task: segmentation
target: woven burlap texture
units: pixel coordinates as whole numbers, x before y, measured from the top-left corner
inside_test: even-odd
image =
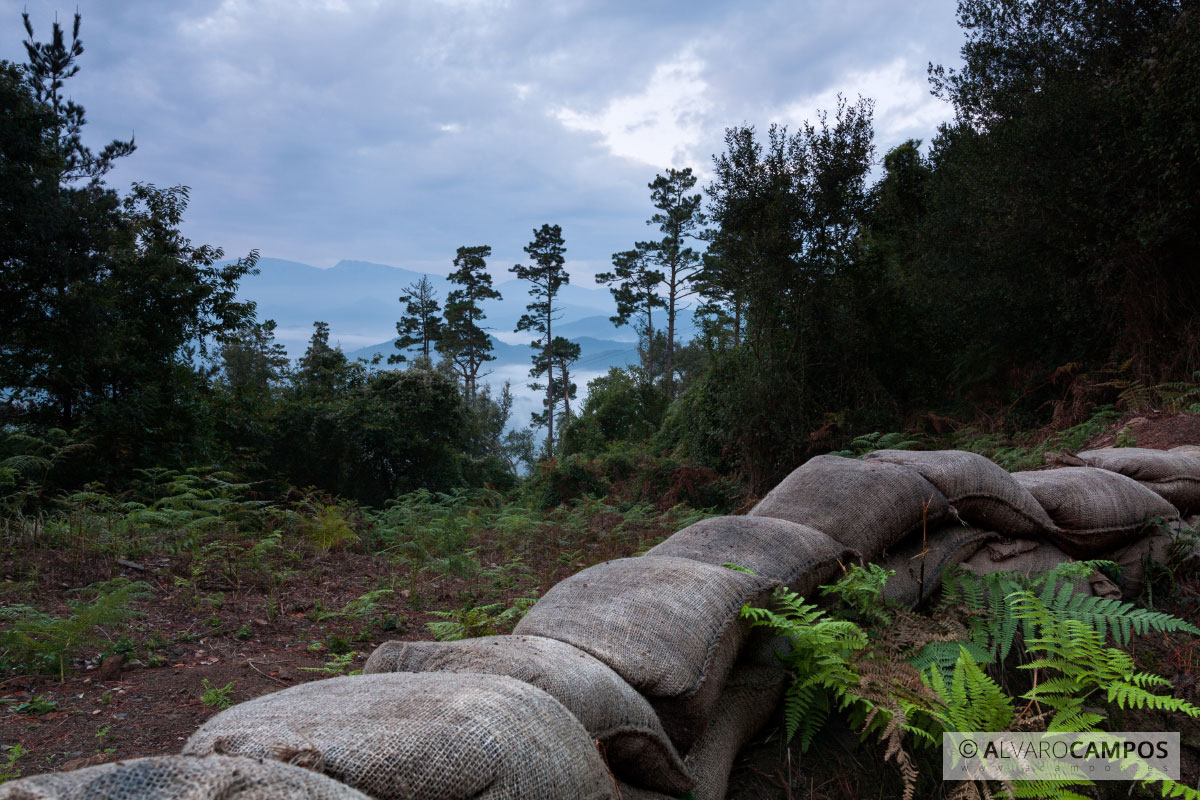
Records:
[[[679,753],[685,753],[703,730],[749,627],[739,618],[742,605],[762,599],[776,583],[763,577],[682,558],[645,556],[604,562],[584,570],[552,587],[519,622],[513,633],[554,638],[588,652],[613,669],[632,686],[647,696]]]
[[[379,800],[455,800],[462,798],[513,800],[528,798],[615,798],[615,785],[589,734],[564,706],[541,689],[505,676],[444,673],[393,673],[332,678],[300,685],[242,703],[211,718],[188,740],[183,753],[201,755],[214,752],[282,760],[312,767]]]
[[[895,546],[881,564],[883,568],[894,571],[884,586],[883,597],[900,605],[915,607],[933,595],[941,585],[947,567],[970,558],[989,542],[1001,538],[997,532],[951,523],[924,535],[919,532],[909,536]]]
[[[648,556],[680,557],[715,565],[735,563],[764,577],[776,580],[804,597],[811,597],[818,586],[832,581],[852,564],[862,564],[861,556],[855,551],[808,526],[769,517],[723,516],[703,520],[679,531],[647,552]]]
[[[368,796],[334,780],[306,769],[276,761],[218,756],[197,757],[181,756],[161,756],[122,761],[65,772],[44,774],[0,785],[0,797],[4,800],[368,800]]]
[[[656,713],[646,700],[610,668],[591,655],[564,642],[537,636],[491,636],[452,642],[385,642],[372,653],[363,670],[364,674],[396,672],[461,672],[503,675],[537,686],[562,703],[601,744],[613,773],[627,782],[680,796],[695,784],[661,725]]]
[[[1012,572],[1026,577],[1051,570],[1060,564],[1072,561],[1070,556],[1051,543],[1042,541],[1015,539],[1005,539],[985,544],[973,557],[961,562],[962,569],[980,575],[1001,572]],[[1119,589],[1109,578],[1094,570],[1088,578],[1075,581],[1075,588],[1079,592],[1118,600],[1122,596]]]
[[[721,695],[709,726],[688,755],[686,762],[696,777],[696,787],[691,794],[696,800],[724,800],[732,767],[739,752],[763,727],[774,716],[789,680],[789,672],[778,667],[771,668],[740,666],[734,671]],[[669,796],[629,786],[621,786],[622,800],[666,800]]]
[[[814,458],[795,470],[770,492],[751,510],[750,515],[776,518],[810,526],[859,553],[869,561],[877,560],[887,548],[924,524],[933,527],[946,520],[950,507],[943,494],[912,468],[879,461],[868,461],[824,455]]]
[[[1168,502],[1133,479],[1117,473],[1089,467],[1064,467],[1050,470],[1014,473],[1013,477],[1033,494],[1056,525],[1049,536],[1059,547],[1070,555],[1082,559],[1097,558],[1132,541],[1148,521],[1156,517],[1168,521],[1179,517],[1178,511]]]
[[[1147,579],[1153,576],[1149,570],[1153,564],[1182,572],[1192,571],[1200,567],[1200,534],[1193,525],[1185,522],[1168,523],[1165,529],[1156,527],[1149,530],[1146,536],[1104,557],[1113,561],[1121,567],[1120,586],[1126,598],[1131,599],[1139,597],[1145,588]]]
[[[915,451],[881,450],[867,455],[867,459],[908,466],[916,470],[942,493],[954,508],[959,518],[976,526],[1013,537],[1043,538],[1054,525],[1031,493],[1015,481],[1009,473],[984,456],[964,451]]]
[[[1162,497],[1184,514],[1200,509],[1200,454],[1194,454],[1186,450],[1167,451],[1144,448],[1103,448],[1078,453],[1078,457],[1085,465],[1119,473],[1133,479]]]

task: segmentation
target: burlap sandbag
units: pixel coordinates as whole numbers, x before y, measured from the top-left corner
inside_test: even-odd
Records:
[[[995,532],[952,523],[935,530],[925,538],[919,533],[911,535],[897,545],[881,563],[881,567],[896,572],[886,582],[882,594],[885,599],[909,607],[915,607],[932,596],[941,585],[946,568],[953,564],[958,564],[973,556],[988,543],[1002,538]]]
[[[749,627],[740,618],[741,607],[748,602],[761,602],[776,582],[768,578],[682,558],[645,556],[604,562],[584,570],[554,585],[526,614],[513,631],[519,635],[543,636],[564,641],[595,656],[649,698],[671,740],[683,754],[703,731]]]
[[[696,778],[696,788],[692,791],[696,800],[724,800],[730,773],[737,755],[773,716],[786,689],[790,674],[785,669],[741,666],[734,671],[719,700],[707,729],[688,755],[686,763]]]
[[[656,791],[630,785],[623,782],[618,782],[620,799],[623,800],[677,800],[677,796],[664,794]]]
[[[1039,538],[1045,536],[1054,524],[1031,493],[1015,481],[1009,473],[982,455],[958,450],[920,451],[882,450],[866,455],[867,459],[908,466],[916,470],[942,493],[961,519],[974,525],[1012,537]]]
[[[710,725],[688,755],[685,761],[696,777],[696,788],[691,792],[695,800],[724,800],[732,767],[739,753],[773,716],[786,689],[790,674],[782,668],[739,666],[732,675],[719,700]],[[665,800],[670,796],[621,785],[621,800]]]
[[[960,564],[963,569],[978,575],[1006,572],[1016,573],[1028,577],[1038,573],[1050,571],[1060,564],[1072,561],[1070,556],[1049,542],[1017,539],[1005,539],[986,543],[975,555]],[[1076,582],[1076,591],[1118,600],[1121,596],[1120,589],[1110,580],[1098,571],[1093,571],[1089,577]]]
[[[1088,467],[1065,467],[1051,470],[1013,473],[1013,477],[1030,491],[1047,512],[1055,525],[1049,536],[1062,550],[1079,559],[1099,558],[1136,538],[1146,523],[1157,517],[1165,521],[1179,519],[1178,511],[1161,497],[1130,478],[1114,472]]]
[[[274,759],[308,766],[380,800],[451,800],[469,798],[516,800],[526,798],[615,798],[615,785],[589,734],[562,704],[535,686],[504,676],[442,673],[391,673],[333,678],[299,685],[236,705],[210,719],[185,743],[184,754],[222,753]]]
[[[562,703],[600,744],[615,775],[631,783],[678,795],[691,789],[694,782],[660,724],[657,714],[645,699],[610,668],[587,653],[561,641],[537,636],[491,636],[452,642],[385,642],[372,653],[363,670],[364,674],[396,672],[469,672],[503,675],[535,685]]]
[[[868,561],[874,561],[889,547],[924,524],[932,529],[943,522],[950,512],[946,497],[912,468],[880,461],[868,461],[824,455],[812,459],[794,471],[771,491],[751,510],[750,515],[776,518],[810,526],[858,552]]]
[[[1146,587],[1147,576],[1153,564],[1166,564],[1170,545],[1173,538],[1162,531],[1154,531],[1149,534],[1105,556],[1106,560],[1114,561],[1120,568],[1120,572],[1117,583],[1125,598],[1134,599],[1140,596]]]
[[[1118,583],[1125,597],[1130,600],[1139,597],[1145,589],[1148,576],[1155,565],[1185,572],[1200,568],[1200,540],[1192,526],[1181,523],[1170,523],[1166,530],[1160,528],[1149,531],[1147,535],[1105,556],[1119,565],[1121,569]]]
[[[1135,480],[1148,489],[1159,495],[1183,513],[1200,509],[1200,455],[1193,455],[1187,451],[1167,451],[1144,448],[1125,448],[1113,447],[1080,452],[1077,456],[1085,465],[1119,473]]]
[[[812,597],[819,586],[831,582],[851,564],[861,564],[862,560],[858,553],[813,528],[784,520],[767,517],[726,516],[706,519],[680,530],[645,555],[679,557],[716,565],[731,563],[747,568],[762,576],[773,579],[804,597]]]
[[[202,758],[183,756],[161,756],[120,761],[72,771],[38,775],[0,785],[0,797],[4,800],[368,800],[367,795],[310,770],[276,761],[214,755]]]

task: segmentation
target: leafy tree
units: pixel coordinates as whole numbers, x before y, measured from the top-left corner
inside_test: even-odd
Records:
[[[523,470],[532,470],[537,461],[535,442],[535,429],[531,428],[513,429],[505,432],[503,439],[503,452],[511,471],[516,474]]]
[[[470,406],[466,408],[467,443],[463,457],[463,478],[470,485],[490,485],[503,491],[511,488],[515,483],[518,468],[506,429],[510,421],[513,398],[510,381],[505,381],[498,395],[493,398],[491,386],[485,385],[477,394]]]
[[[510,270],[519,279],[528,281],[531,285],[530,293],[533,299],[518,322],[516,332],[534,331],[542,335],[530,345],[541,350],[532,355],[533,366],[529,374],[535,378],[546,375],[546,384],[535,383],[530,386],[535,390],[545,389],[544,412],[534,415],[535,424],[548,427],[547,447],[552,450],[554,443],[554,425],[557,406],[560,399],[564,399],[571,393],[569,384],[555,378],[555,367],[560,365],[564,354],[569,354],[569,349],[557,344],[552,332],[552,323],[561,316],[555,306],[555,299],[561,287],[569,282],[569,276],[565,269],[565,249],[560,226],[545,224],[534,232],[534,238],[524,249],[533,263],[529,265],[516,264]],[[579,357],[577,347],[573,358]]]
[[[212,441],[208,444],[207,463],[219,463],[243,475],[264,478],[272,478],[263,463],[263,454],[269,450],[280,400],[289,390],[290,360],[283,346],[274,339],[275,321],[249,321],[235,331],[222,333],[217,339],[217,371],[213,384],[207,392],[201,413],[210,429],[205,436]]]
[[[501,294],[492,287],[492,279],[487,270],[486,260],[491,254],[491,246],[459,247],[453,263],[458,268],[447,277],[450,281],[460,287],[449,292],[446,300],[441,337],[436,344],[436,349],[450,361],[461,378],[468,405],[474,401],[479,371],[484,363],[493,360],[491,339],[480,324],[486,317],[480,304],[487,299],[501,299]]]
[[[589,382],[586,398],[578,415],[567,421],[563,429],[561,450],[564,455],[579,454],[590,456],[600,455],[612,444],[619,442],[642,442],[652,437],[661,423],[667,400],[662,392],[636,370],[626,370],[615,367]]]
[[[656,291],[664,279],[664,274],[650,267],[651,247],[645,243],[638,243],[634,249],[613,254],[612,259],[614,271],[596,275],[597,283],[608,284],[617,306],[617,314],[609,319],[616,326],[626,325],[636,315],[642,316],[642,321],[634,327],[641,341],[644,337],[646,343],[643,355],[643,365],[647,372],[647,378],[652,384],[654,379],[656,333],[653,322],[653,312],[655,308],[665,308],[668,302]]]
[[[703,256],[702,264],[693,281],[701,300],[696,309],[695,317],[701,329],[701,337],[711,349],[716,348],[735,347],[741,343],[745,310],[745,294],[749,277],[748,272],[738,272],[747,269],[749,263],[737,253],[728,253],[721,255],[710,252]],[[705,236],[711,236],[716,232],[708,231]]]
[[[963,0],[957,7],[965,38],[961,71],[930,66],[932,88],[953,104],[956,120],[933,141],[927,215],[921,227],[928,245],[922,269],[939,291],[958,297],[961,309],[988,309],[986,330],[964,318],[947,334],[961,339],[969,326],[972,345],[953,366],[958,382],[979,396],[982,387],[1003,390],[1006,377],[1016,372],[1047,373],[1066,362],[1130,361],[1145,380],[1182,377],[1200,360],[1197,308],[1200,303],[1192,257],[1200,243],[1200,213],[1193,199],[1200,163],[1195,120],[1200,114],[1200,89],[1193,77],[1200,62],[1200,34],[1195,10],[1186,2],[1113,3],[1102,0],[1054,0],[1021,4],[1010,0]]]
[[[371,376],[364,388],[361,409],[354,420],[358,425],[362,442],[361,451],[366,457],[363,469],[370,471],[364,478],[374,481],[379,491],[378,498],[391,497],[420,488],[443,491],[462,485],[461,461],[468,444],[465,434],[468,428],[465,417],[468,412],[461,394],[453,383],[434,371],[409,369],[402,372],[381,372]]]
[[[396,324],[398,337],[394,344],[399,352],[388,357],[388,364],[403,363],[406,359],[404,351],[415,346],[420,346],[422,357],[426,362],[430,362],[430,351],[441,337],[442,325],[440,317],[440,306],[432,285],[427,276],[422,276],[419,281],[413,282],[399,298],[405,309],[405,313]]]
[[[453,379],[432,369],[387,370],[368,374],[358,365],[349,365],[348,377],[331,390],[313,394],[299,387],[288,393],[277,412],[267,456],[268,465],[296,486],[313,486],[376,506],[391,498],[419,488],[443,491],[463,485],[463,454],[467,452],[469,427],[463,397]]]
[[[82,141],[84,108],[64,96],[64,84],[79,71],[75,60],[83,53],[77,14],[71,38],[55,23],[50,43],[36,42],[26,15],[28,65],[22,70],[0,69],[0,95],[5,105],[0,207],[3,227],[0,247],[0,385],[7,393],[10,411],[38,424],[59,426],[92,437],[96,452],[89,469],[119,471],[139,462],[180,463],[200,446],[203,379],[193,365],[193,356],[221,333],[238,327],[251,315],[254,306],[236,301],[237,282],[254,268],[258,254],[224,265],[220,249],[194,245],[178,232],[189,196],[185,186],[164,190],[137,183],[123,199],[101,181],[119,159],[133,153],[133,142],[114,141],[95,154]]]
[[[750,126],[726,131],[727,151],[714,158],[715,181],[709,188],[709,216],[717,226],[709,237],[711,254],[726,268],[707,275],[707,285],[745,304],[743,343],[697,382],[685,406],[707,417],[704,422],[674,428],[696,454],[740,455],[741,466],[751,486],[761,489],[774,483],[803,457],[811,434],[831,411],[849,408],[861,415],[881,401],[866,344],[872,337],[872,321],[857,273],[856,245],[869,205],[865,179],[872,165],[871,103],[865,100],[850,105],[841,100],[833,116],[823,113],[793,134],[772,125],[763,144]]]
[[[673,397],[675,393],[674,357],[676,345],[676,325],[678,314],[684,308],[683,301],[695,293],[694,280],[701,264],[701,255],[686,244],[687,239],[698,240],[702,238],[700,231],[706,220],[700,209],[702,197],[700,193],[688,194],[697,182],[690,167],[679,171],[671,167],[665,175],[659,175],[650,184],[652,204],[659,210],[646,223],[658,227],[664,238],[653,242],[638,244],[638,250],[644,250],[661,269],[666,291],[665,305],[667,314],[666,347],[664,382],[668,396]]]
[[[882,176],[869,193],[867,209],[853,247],[853,268],[844,272],[841,289],[858,300],[857,313],[871,334],[861,345],[875,379],[900,406],[908,408],[943,408],[953,394],[947,378],[954,355],[970,345],[947,337],[946,321],[963,312],[954,310],[949,295],[926,282],[924,263],[931,239],[924,229],[934,168],[921,154],[919,140],[908,140],[889,151],[883,158]]]

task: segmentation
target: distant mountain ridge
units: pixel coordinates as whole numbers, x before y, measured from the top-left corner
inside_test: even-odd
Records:
[[[256,302],[258,320],[276,320],[276,336],[293,359],[303,354],[317,320],[330,325],[331,341],[350,357],[371,359],[377,353],[384,359],[395,353],[395,324],[402,312],[398,296],[423,276],[429,279],[441,303],[452,287],[445,277],[372,262],[344,260],[327,269],[272,257],[259,259],[259,273],[242,279],[238,297]],[[615,327],[610,319],[617,311],[608,287],[566,284],[559,293],[561,316],[553,330],[581,346],[581,357],[573,366],[572,376],[582,401],[588,381],[614,367],[638,364],[636,337],[632,326]],[[531,413],[541,409],[540,393],[529,390],[532,334],[511,335],[529,300],[527,287],[521,282],[493,273],[496,288],[502,292],[502,300],[484,303],[484,327],[520,343],[510,344],[492,335],[494,361],[485,364],[483,382],[497,387],[510,380],[514,396],[512,425],[525,426]],[[680,318],[680,338],[686,341],[692,334],[691,314],[685,312]]]
[[[635,365],[639,362],[636,344],[632,343],[598,339],[593,337],[576,337],[569,339],[581,346],[581,356],[571,369],[579,373],[603,373],[615,366],[623,367]],[[484,365],[487,370],[510,366],[529,368],[533,351],[529,345],[508,344],[491,335],[494,360]],[[397,352],[394,339],[346,352],[347,357],[353,359],[362,358],[370,360],[378,353],[384,361]]]
[[[312,322],[319,320],[330,324],[331,339],[349,353],[384,344],[395,332],[395,323],[402,312],[398,297],[414,282],[427,276],[441,302],[453,286],[445,277],[372,262],[344,260],[327,269],[298,262],[271,258],[260,258],[259,273],[242,279],[239,297],[257,302],[259,320],[274,319],[278,325],[277,336],[293,358],[301,355],[312,332]],[[608,288],[566,284],[559,293],[561,317],[554,328],[570,339],[585,337],[612,343],[615,349],[629,349],[637,341],[632,326],[615,327],[610,320],[617,310]],[[496,287],[502,292],[502,300],[484,303],[485,327],[495,332],[512,332],[530,299],[523,283],[512,279],[502,280],[493,274]],[[691,316],[685,313],[680,332],[690,336]]]

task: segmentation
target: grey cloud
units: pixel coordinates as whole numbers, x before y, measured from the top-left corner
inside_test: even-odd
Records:
[[[233,256],[257,246],[264,254],[327,266],[345,257],[447,271],[457,245],[492,243],[498,274],[519,258],[533,228],[546,221],[563,224],[569,256],[594,268],[645,234],[649,205],[646,185],[662,167],[612,155],[597,132],[567,129],[555,115],[556,108],[600,115],[615,99],[643,93],[656,68],[692,48],[706,86],[704,106],[691,109],[699,138],[689,152],[699,165],[720,148],[724,126],[744,122],[766,126],[770,114],[835,87],[841,75],[882,67],[903,54],[913,64],[954,59],[960,39],[951,2],[743,3],[461,2],[170,2],[81,2],[86,51],[71,94],[88,109],[92,143],[136,132],[140,150],[111,177],[115,186],[138,180],[194,187],[186,231],[196,241],[222,245]],[[0,0],[0,57],[22,61],[20,14],[26,0]],[[27,4],[39,35],[47,37],[56,3],[34,0]],[[75,6],[62,4],[59,17],[67,23]]]

